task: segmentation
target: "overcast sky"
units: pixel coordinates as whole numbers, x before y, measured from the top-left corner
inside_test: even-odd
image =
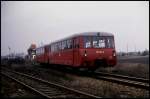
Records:
[[[92,31],[107,32],[113,33],[115,37],[116,49],[118,51],[127,51],[127,43],[129,51],[139,50],[141,51],[145,49],[149,49],[149,2],[147,1],[107,1],[108,2],[100,1],[43,1],[1,1],[1,55],[5,55],[9,53],[8,46],[11,48],[11,52],[19,53],[23,52],[27,53],[27,50],[32,42],[40,46],[42,41],[43,44],[47,44],[51,42],[71,35],[77,33]]]

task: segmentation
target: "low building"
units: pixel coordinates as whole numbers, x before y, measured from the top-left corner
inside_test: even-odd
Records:
[[[28,50],[27,49],[28,55],[28,57],[30,61],[34,60],[34,59],[36,55],[36,51],[35,48],[36,50],[36,45],[35,44],[31,44]]]

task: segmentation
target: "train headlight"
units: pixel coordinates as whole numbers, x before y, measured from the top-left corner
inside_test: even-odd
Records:
[[[85,49],[84,55],[86,58],[87,54],[86,50]]]
[[[113,52],[113,56],[116,56],[116,54],[117,53]]]

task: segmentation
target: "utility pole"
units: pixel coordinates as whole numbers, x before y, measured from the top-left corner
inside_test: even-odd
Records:
[[[11,48],[8,46],[9,53],[8,58],[10,58],[10,52]]]
[[[134,47],[135,49],[135,53],[136,51],[136,45]]]
[[[127,44],[127,57],[128,55],[128,42]]]

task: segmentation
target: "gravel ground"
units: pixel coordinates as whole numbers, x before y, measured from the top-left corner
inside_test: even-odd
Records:
[[[118,56],[117,59],[118,59],[118,63],[138,63],[145,64],[149,64],[149,56]]]
[[[101,96],[102,97],[121,98],[119,97],[132,98],[148,98],[149,96],[149,91],[141,89],[134,88],[126,86],[120,85],[113,83],[101,80],[99,80],[87,77],[82,77],[69,74],[56,71],[57,70],[53,70],[46,68],[48,69],[44,69],[44,71],[35,67],[29,66],[17,66],[17,65],[12,68],[18,71],[29,73],[35,76],[40,77],[43,79],[45,79],[51,81],[55,83],[59,83],[68,87],[69,87],[89,93]]]
[[[149,64],[134,63],[118,63],[115,67],[109,68],[101,68],[98,70],[96,71],[101,71],[111,73],[119,74],[123,75],[136,77],[140,78],[144,78],[149,79]]]

